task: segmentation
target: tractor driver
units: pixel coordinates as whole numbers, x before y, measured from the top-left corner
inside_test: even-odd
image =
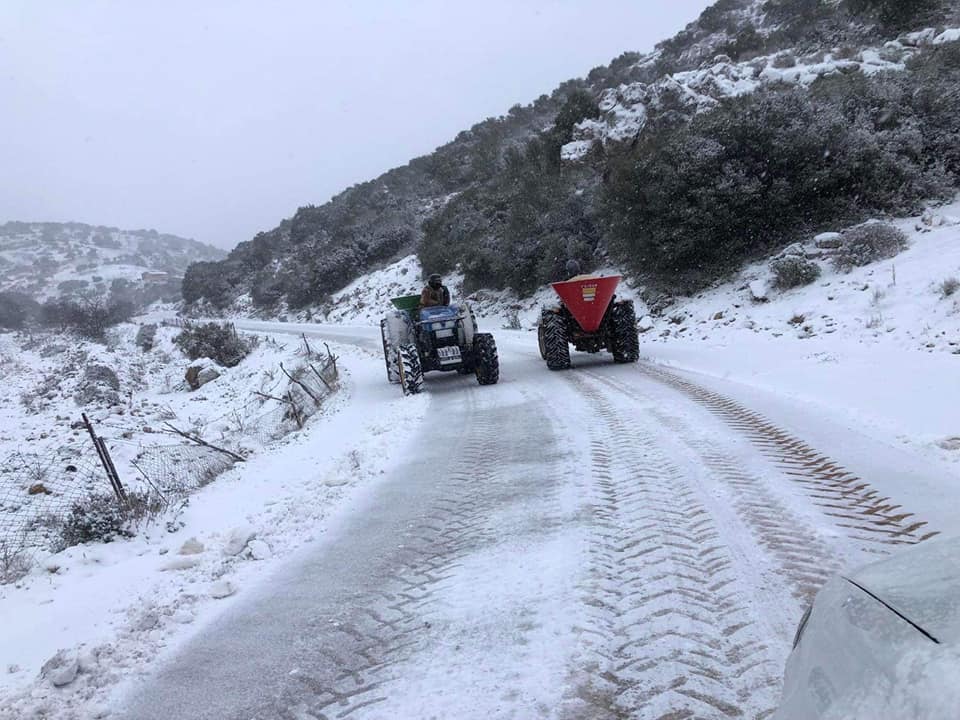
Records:
[[[450,293],[446,286],[443,285],[441,274],[434,273],[429,276],[428,283],[424,288],[421,294],[419,304],[420,308],[439,306],[445,306],[450,304]]]

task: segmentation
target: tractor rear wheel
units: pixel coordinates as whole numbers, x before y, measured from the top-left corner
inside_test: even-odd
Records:
[[[546,361],[549,370],[563,370],[571,367],[570,354],[565,319],[558,313],[547,310],[543,310],[541,316],[539,331],[539,335],[542,355]]]
[[[391,383],[400,383],[400,374],[398,356],[395,348],[393,347],[389,333],[389,325],[387,319],[381,319],[381,330],[385,362],[388,381]]]
[[[401,387],[404,395],[411,395],[420,393],[423,388],[423,372],[417,348],[414,344],[404,344],[399,347],[397,353]]]
[[[611,314],[612,347],[610,348],[616,363],[631,363],[639,361],[639,339],[636,324],[636,318],[634,306],[630,300],[613,305],[610,310]]]
[[[497,383],[499,379],[499,362],[498,353],[494,337],[488,333],[476,333],[473,342],[475,362],[475,371],[477,379],[480,385],[492,385]]]

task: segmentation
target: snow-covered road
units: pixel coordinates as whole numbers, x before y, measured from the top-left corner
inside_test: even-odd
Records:
[[[879,494],[862,468],[842,464],[795,430],[804,426],[802,409],[774,415],[783,406],[770,403],[761,415],[708,380],[651,364],[616,366],[605,356],[575,356],[576,369],[558,374],[545,371],[532,334],[498,332],[503,373],[497,387],[479,387],[471,377],[428,375],[429,406],[423,423],[388,477],[333,522],[326,533],[162,662],[151,675],[125,687],[118,697],[116,717],[135,719],[537,718],[767,717],[778,702],[781,673],[797,620],[811,596],[831,573],[942,529],[935,499],[913,509],[911,493],[886,481]],[[379,350],[377,329],[252,323],[237,324],[261,332],[294,332]],[[871,441],[847,435],[863,449]]]

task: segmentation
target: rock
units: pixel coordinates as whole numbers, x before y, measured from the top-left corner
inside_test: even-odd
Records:
[[[185,373],[185,378],[191,390],[196,390],[219,377],[221,372],[209,361],[207,363],[190,366]]]
[[[759,302],[766,302],[768,299],[768,292],[769,292],[766,281],[760,280],[755,280],[749,284],[749,290],[754,301]]]
[[[205,546],[194,538],[190,538],[184,542],[179,551],[179,555],[194,555],[202,553],[205,550]]]
[[[189,569],[200,564],[201,560],[198,556],[189,556],[187,557],[179,557],[162,564],[159,569],[162,571],[172,571]]]
[[[781,251],[779,257],[798,256],[802,256],[806,253],[804,246],[800,243],[793,243]]]
[[[39,494],[50,495],[51,491],[42,483],[35,483],[29,487],[28,492],[29,495],[37,495]]]
[[[223,554],[229,556],[235,556],[240,554],[251,540],[256,537],[256,533],[252,527],[248,526],[242,526],[232,529],[223,549]]]
[[[79,660],[76,653],[61,650],[43,665],[41,672],[42,677],[46,678],[56,687],[60,687],[68,685],[74,681],[79,670]]]
[[[649,331],[654,328],[654,322],[651,316],[645,315],[638,323],[638,328],[639,332],[644,333]]]
[[[712,316],[712,320],[717,321],[724,319],[724,313],[723,311],[719,311]]]
[[[826,233],[822,233],[814,237],[814,242],[817,248],[822,249],[837,249],[841,247],[842,243],[842,234],[835,232],[828,232]]]
[[[15,674],[21,671],[20,665],[15,664],[11,664],[7,666],[7,674]]]
[[[248,543],[247,548],[251,557],[255,560],[264,560],[272,557],[272,552],[270,547],[265,541],[254,539]]]
[[[210,596],[216,599],[222,599],[231,596],[236,593],[237,589],[234,584],[227,580],[219,580],[211,585],[209,592]]]

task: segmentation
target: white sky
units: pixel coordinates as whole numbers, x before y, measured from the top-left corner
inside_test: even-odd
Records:
[[[504,114],[513,103],[526,103],[628,50],[646,51],[693,20],[710,2],[703,0],[558,0],[408,1],[92,0],[1,0],[0,5],[0,220],[75,221],[175,233],[228,248],[292,215],[299,205],[324,203],[332,194],[430,151],[485,117]]]

